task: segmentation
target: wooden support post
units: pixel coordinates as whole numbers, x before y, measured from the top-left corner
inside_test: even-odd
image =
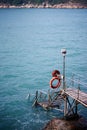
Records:
[[[35,101],[34,102],[32,106],[37,106],[38,104],[38,91],[36,91]]]
[[[36,101],[38,101],[38,91],[36,91]]]
[[[77,115],[77,109],[78,111],[77,106],[77,101],[75,101],[75,115]]]
[[[67,101],[67,96],[65,96],[64,103],[64,116],[66,116],[68,111],[68,107],[67,104],[68,106]]]
[[[49,92],[48,90],[48,102],[50,105],[51,101],[50,90]]]
[[[69,108],[70,110],[72,106],[70,102],[68,96],[67,99],[69,106],[68,111],[69,113]],[[72,108],[72,112],[74,115],[74,110]],[[74,102],[74,101],[73,100],[73,102]],[[73,103],[72,102],[72,104],[73,104]]]
[[[28,99],[29,101],[30,99],[30,94],[29,92]]]

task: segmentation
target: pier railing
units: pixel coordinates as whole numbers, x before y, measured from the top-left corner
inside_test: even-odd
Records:
[[[80,90],[86,93],[87,93],[87,85],[86,81],[87,83],[87,78],[86,78],[82,75],[76,73],[72,73],[71,79],[70,77],[67,77],[66,82],[66,86],[70,88],[75,88]]]

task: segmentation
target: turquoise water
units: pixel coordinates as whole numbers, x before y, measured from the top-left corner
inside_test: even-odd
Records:
[[[28,101],[27,96],[29,93],[35,93],[35,91],[39,89],[43,89],[48,90],[49,88],[49,82],[51,78],[51,71],[58,68],[62,74],[62,61],[61,48],[67,48],[66,65],[66,76],[70,76],[72,72],[78,73],[82,75],[86,78],[87,76],[87,9],[0,9],[0,129],[3,130],[41,130],[46,123],[54,116],[60,117],[63,113],[58,112],[55,115],[54,111],[48,112],[45,111],[40,108],[35,109],[31,107],[33,103]],[[87,109],[81,106],[79,113],[87,118]]]

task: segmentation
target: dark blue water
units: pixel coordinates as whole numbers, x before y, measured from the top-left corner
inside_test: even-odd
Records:
[[[47,122],[54,116],[60,117],[63,114],[59,112],[56,114],[52,112],[47,112],[41,109],[42,108],[32,109],[32,103],[26,98],[29,93],[35,93],[35,91],[39,89],[43,89],[48,90],[49,88],[49,81],[51,78],[51,73],[53,69],[58,69],[62,72],[62,61],[61,48],[67,48],[66,65],[66,76],[70,76],[72,72],[78,73],[86,78],[87,76],[87,9],[0,9],[0,130],[38,130],[42,128],[45,124]],[[86,117],[87,115],[87,109],[81,106],[79,113]]]

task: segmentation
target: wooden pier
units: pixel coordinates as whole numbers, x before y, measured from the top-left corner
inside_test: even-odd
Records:
[[[85,93],[79,90],[80,89],[71,88],[67,88],[65,92],[65,94],[71,97],[77,101],[79,103],[85,106],[86,108],[87,106],[87,93]]]
[[[78,104],[82,104],[83,106],[87,107],[87,93],[85,93],[79,90],[80,89],[72,88],[66,88],[66,90],[62,90],[58,91],[48,94],[47,93],[47,97],[44,101],[43,99],[41,95],[43,93],[39,91],[39,93],[37,90],[36,94],[35,99],[33,106],[40,106],[44,109],[46,110],[55,109],[59,110],[63,112],[64,112],[64,116],[67,117],[71,115],[76,116],[78,113],[78,108],[77,110]],[[60,108],[61,104],[64,104],[64,110],[63,110]],[[40,100],[41,98],[42,98],[42,100]],[[72,98],[72,103],[71,101]]]
[[[67,84],[65,80],[65,60],[66,50],[64,49],[61,51],[63,55],[63,73],[62,77],[64,78],[61,78],[61,75],[51,75],[54,77],[51,79],[58,77],[58,80],[60,76],[60,80],[58,81],[62,82],[62,85],[61,86],[51,87],[52,88],[51,90],[55,88],[55,89],[57,90],[55,91],[51,91],[51,92],[49,91],[46,95],[44,92],[40,91],[36,91],[36,94],[35,99],[33,105],[34,106],[40,105],[38,106],[40,106],[46,110],[51,109],[52,107],[52,109],[56,108],[62,111],[62,109],[60,109],[61,104],[63,104],[64,110],[63,108],[64,116],[65,117],[67,117],[71,115],[78,115],[78,104],[82,104],[85,107],[87,107],[87,93],[81,91],[80,88],[80,82],[78,77],[78,83],[77,80],[77,76],[75,81],[72,77],[71,81],[69,78],[69,82],[70,80],[72,84],[71,87],[69,84],[67,88]],[[61,87],[62,88],[58,90],[57,87]],[[45,96],[42,95],[45,94]],[[75,87],[74,85],[75,82]],[[53,81],[52,79],[51,81]],[[86,83],[85,85],[87,85]]]

